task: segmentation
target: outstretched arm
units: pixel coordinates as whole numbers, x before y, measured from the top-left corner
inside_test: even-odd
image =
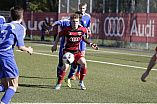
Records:
[[[18,49],[22,51],[26,51],[27,52],[31,55],[33,54],[33,48],[29,47],[28,48],[24,46],[19,46]]]
[[[88,41],[88,40],[84,35],[82,38],[84,42],[85,42],[93,48],[93,49],[98,50],[99,48],[97,45],[97,44],[92,43]]]
[[[141,80],[144,82],[146,82],[145,78],[149,75],[149,73],[155,64],[156,64],[157,60],[157,51],[152,57],[147,68],[147,69],[143,75],[142,74]]]
[[[53,24],[52,22],[52,27],[56,25],[56,22],[54,22]]]

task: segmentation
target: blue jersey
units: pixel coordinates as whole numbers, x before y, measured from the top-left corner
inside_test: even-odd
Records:
[[[68,19],[63,20],[55,21],[56,25],[59,25],[61,27],[61,31],[62,30],[66,27],[70,26],[70,20]],[[60,42],[60,47],[59,56],[63,56],[62,51],[62,49],[64,45],[65,39],[64,41],[64,36],[62,36],[61,43]]]
[[[3,24],[7,23],[6,22],[4,17],[2,16],[0,16],[0,28],[2,25]]]
[[[80,23],[82,26],[88,28],[86,27],[90,27],[91,20],[91,16],[89,14],[85,13],[82,18],[80,22]],[[86,49],[86,44],[82,39],[80,42],[80,49],[81,51],[85,51]]]
[[[10,22],[12,23],[6,23],[3,25],[2,26],[0,29],[0,58],[5,57],[14,57],[14,55],[13,50],[16,43],[17,43],[18,48],[20,46],[24,46],[24,39],[26,31],[25,27],[24,27],[19,23],[15,21]]]
[[[82,26],[88,28],[86,27],[90,27],[91,20],[91,16],[89,14],[85,13],[82,18],[80,22],[80,23]]]
[[[0,16],[0,24],[2,24],[6,23],[5,18],[2,16]]]
[[[68,19],[63,20],[55,21],[56,25],[60,25],[62,31],[65,27],[71,26],[70,25],[70,20]]]

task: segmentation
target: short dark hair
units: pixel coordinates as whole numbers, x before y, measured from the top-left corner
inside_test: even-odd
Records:
[[[72,14],[70,17],[71,21],[72,19],[76,19],[79,18],[80,19],[78,14]]]
[[[24,10],[23,9],[23,8],[16,6],[18,7],[13,7],[10,9],[11,15],[12,20],[17,21],[15,20],[20,20],[23,15]]]
[[[74,12],[79,15],[80,21],[82,19],[83,13],[79,11]]]
[[[79,14],[83,15],[84,14],[80,11],[77,11],[74,13]]]

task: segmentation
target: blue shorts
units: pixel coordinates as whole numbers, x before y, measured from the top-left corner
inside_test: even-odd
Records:
[[[18,68],[17,66],[14,58],[0,58],[0,79],[5,78],[14,78],[19,77],[19,73]]]
[[[86,43],[81,39],[79,48],[80,48],[81,51],[85,51],[86,49]]]

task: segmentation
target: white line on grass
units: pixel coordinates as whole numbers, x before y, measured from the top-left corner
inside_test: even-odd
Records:
[[[86,58],[86,61],[98,63],[106,64],[111,65],[120,66],[132,68],[141,69],[147,69],[147,68],[135,66],[127,65],[119,64],[107,62],[98,61],[92,60],[87,60]],[[33,54],[43,55],[47,56],[51,56],[58,57],[58,55],[47,54],[43,53],[34,52]],[[21,52],[23,51],[17,50],[15,51]],[[157,71],[157,69],[151,69],[156,71]]]
[[[109,53],[118,54],[127,55],[138,56],[149,57],[153,57],[149,55],[136,54],[126,53],[118,52],[108,51],[96,50],[90,49],[86,49],[86,50],[98,52],[105,53]],[[33,43],[34,44],[37,46],[53,46],[51,45],[41,44]],[[58,45],[57,47],[59,47]]]
[[[96,50],[91,49],[87,49],[85,50],[95,51],[103,53],[109,53],[120,54],[125,55],[123,54],[127,55],[138,56],[148,57],[152,57],[153,56],[146,55],[136,54],[126,53],[118,52],[108,51]]]

